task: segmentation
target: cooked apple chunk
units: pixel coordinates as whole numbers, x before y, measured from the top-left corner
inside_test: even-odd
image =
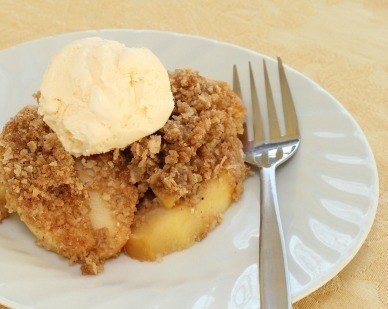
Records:
[[[132,233],[124,248],[126,253],[131,257],[143,261],[155,261],[168,254],[177,251],[190,247],[194,242],[202,239],[221,222],[223,214],[229,207],[232,203],[235,184],[231,176],[225,171],[217,178],[207,182],[202,201],[198,203],[195,207],[191,207],[184,204],[170,208],[162,205],[162,203],[156,203],[157,205],[148,209],[140,210],[135,217],[135,223],[132,227]]]
[[[152,188],[153,193],[154,193],[164,207],[168,208],[172,208],[174,207],[176,203],[180,198],[179,194],[165,193],[161,190],[159,188],[155,187],[156,188]]]

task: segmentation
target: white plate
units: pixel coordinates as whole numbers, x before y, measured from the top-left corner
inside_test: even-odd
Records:
[[[167,256],[161,263],[141,263],[123,255],[106,263],[105,271],[99,276],[81,276],[79,266],[69,266],[66,260],[35,245],[33,237],[15,216],[0,225],[0,303],[17,308],[123,308],[258,308],[257,289],[258,228],[259,216],[259,182],[257,176],[246,180],[246,188],[242,199],[228,211],[222,224],[204,240],[187,250]],[[286,71],[294,98],[299,119],[302,136],[302,144],[295,157],[278,170],[277,182],[282,222],[284,227],[291,280],[293,301],[298,300],[321,286],[341,270],[359,250],[371,227],[376,211],[378,192],[378,179],[374,158],[366,140],[358,125],[338,101],[314,82],[287,66]],[[42,75],[52,55],[68,42],[81,37],[99,36],[120,41],[129,46],[145,46],[150,48],[170,70],[188,66],[198,70],[205,76],[231,82],[232,64],[238,64],[242,75],[249,60],[259,67],[263,58],[268,59],[269,70],[275,90],[274,97],[278,103],[280,96],[276,80],[276,65],[274,61],[258,53],[228,44],[187,35],[150,31],[109,30],[74,33],[32,41],[0,51],[0,128],[23,106],[34,102],[31,96],[39,87]],[[257,79],[262,85],[262,79],[257,68]]]

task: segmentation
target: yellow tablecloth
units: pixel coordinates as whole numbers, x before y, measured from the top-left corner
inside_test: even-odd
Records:
[[[164,30],[198,35],[234,43],[271,56],[281,56],[285,62],[316,81],[338,98],[359,124],[366,135],[376,158],[380,181],[380,198],[375,223],[364,245],[348,266],[322,288],[295,304],[294,308],[388,308],[388,178],[388,77],[388,2],[384,0],[328,0],[324,1],[246,0],[183,1],[179,0],[72,0],[66,1],[44,0],[0,0],[0,49],[32,39],[68,32],[92,29],[115,28]]]

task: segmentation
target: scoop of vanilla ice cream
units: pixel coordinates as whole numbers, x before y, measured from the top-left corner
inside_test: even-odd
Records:
[[[129,48],[118,42],[95,37],[75,41],[66,46],[53,57],[44,75],[40,89],[39,112],[50,128],[57,134],[65,149],[75,156],[103,153],[116,148],[123,148],[143,137],[151,134],[163,127],[173,110],[174,103],[167,71],[157,57],[149,50],[145,48]]]

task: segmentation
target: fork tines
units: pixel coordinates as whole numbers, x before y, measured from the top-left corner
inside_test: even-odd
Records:
[[[290,88],[287,80],[282,62],[282,61],[278,56],[278,65],[280,88],[281,92],[285,126],[285,134],[281,134],[275,106],[266,63],[265,59],[263,59],[264,82],[268,114],[268,121],[269,137],[267,142],[271,143],[276,142],[280,142],[284,140],[297,139],[299,136],[299,132],[298,123],[293,100],[291,94]],[[252,111],[253,133],[253,141],[249,140],[246,132],[242,138],[244,146],[252,146],[252,141],[254,146],[265,144],[264,131],[262,121],[262,116],[260,110],[256,83],[251,62],[249,62],[250,92],[250,96]],[[233,88],[237,95],[242,98],[240,81],[236,65],[233,66]]]

